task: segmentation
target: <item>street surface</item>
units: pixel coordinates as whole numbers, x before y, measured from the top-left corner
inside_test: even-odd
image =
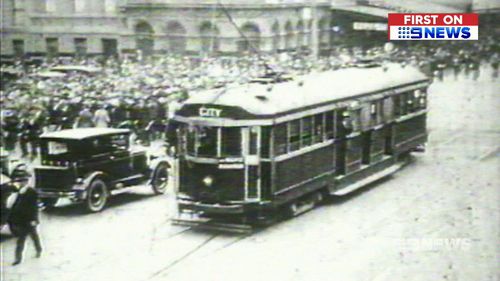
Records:
[[[416,154],[413,163],[393,176],[346,197],[333,200],[310,212],[246,236],[197,231],[184,227],[170,225],[169,221],[175,214],[174,197],[171,188],[166,195],[154,196],[150,188],[140,187],[112,198],[110,204],[101,214],[86,214],[80,205],[66,205],[42,214],[41,232],[45,251],[40,259],[34,258],[35,252],[30,240],[27,246],[24,262],[18,266],[10,266],[14,258],[15,239],[9,235],[8,229],[2,230],[1,245],[1,281],[88,281],[130,280],[135,281],[158,280],[287,280],[392,281],[465,280],[498,281],[500,276],[500,223],[499,206],[500,202],[499,151],[500,137],[498,80],[493,82],[489,68],[483,68],[478,82],[462,76],[456,80],[448,74],[442,82],[438,81],[430,87],[428,126],[431,134],[426,153]]]

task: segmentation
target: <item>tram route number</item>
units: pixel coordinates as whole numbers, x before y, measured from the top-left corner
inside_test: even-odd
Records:
[[[203,107],[199,108],[199,116],[206,117],[220,117],[221,115],[222,109],[208,108]]]

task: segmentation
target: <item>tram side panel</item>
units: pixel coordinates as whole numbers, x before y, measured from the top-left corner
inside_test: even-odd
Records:
[[[325,187],[331,182],[335,170],[334,143],[299,155],[297,155],[281,161],[276,161],[275,184],[274,193],[275,199],[277,204],[293,199],[320,188]]]
[[[403,153],[408,152],[416,148],[417,146],[425,144],[427,140],[426,121],[426,113],[421,114],[416,116],[402,121],[397,121],[394,125],[394,150],[398,153]]]

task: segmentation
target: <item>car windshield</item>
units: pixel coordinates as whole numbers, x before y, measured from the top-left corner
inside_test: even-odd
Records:
[[[187,153],[192,156],[205,157],[241,157],[241,129],[238,127],[222,127],[194,126],[187,126],[185,132]]]

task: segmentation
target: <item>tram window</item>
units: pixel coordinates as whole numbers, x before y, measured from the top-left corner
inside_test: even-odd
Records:
[[[250,155],[257,155],[258,153],[257,145],[258,139],[258,127],[250,127],[250,144],[249,151]]]
[[[356,110],[352,110],[350,113],[352,128],[353,131],[359,131],[361,126],[361,109],[354,109]]]
[[[427,97],[425,92],[422,92],[419,98],[419,108],[421,109],[425,109],[427,106]]]
[[[286,154],[287,152],[287,143],[288,139],[287,132],[287,123],[283,123],[278,125],[277,125],[274,130],[274,138],[275,150],[275,154],[278,155]]]
[[[425,109],[426,105],[426,99],[425,92],[419,89],[414,92],[415,101],[415,108],[418,109]]]
[[[373,119],[376,116],[377,112],[377,106],[375,102],[373,103],[371,103],[370,106],[370,114]]]
[[[376,119],[376,123],[379,124],[383,122],[384,102],[384,100],[379,100],[377,103],[377,110]]]
[[[408,97],[407,93],[403,93],[402,95],[401,93],[401,103],[400,101],[401,107],[401,115],[406,115],[408,112]]]
[[[218,128],[214,127],[199,127],[197,131],[197,152],[198,156],[212,156],[212,157],[217,155],[217,148],[218,142],[217,144],[218,134]]]
[[[295,120],[288,123],[288,151],[294,151],[300,148],[300,120]]]
[[[301,147],[305,147],[311,145],[312,141],[312,130],[313,126],[312,122],[313,118],[311,117],[305,117],[300,121],[302,121],[301,132]]]
[[[325,113],[325,129],[326,139],[333,139],[334,137],[334,111],[330,111]]]
[[[220,156],[241,156],[241,129],[238,127],[224,127],[226,128],[222,128],[222,132],[221,137],[222,137],[221,144],[221,151],[222,155]]]
[[[261,156],[264,157],[269,157],[270,141],[270,137],[271,127],[261,127]]]
[[[186,129],[187,137],[186,139],[187,143],[187,150],[188,154],[192,155],[196,155],[196,129],[194,126],[190,126]]]
[[[394,114],[396,117],[401,116],[401,97],[399,95],[395,95],[393,96]]]
[[[407,93],[408,100],[407,98],[408,109],[408,112],[415,112],[417,109],[418,104],[416,103],[417,99],[414,95],[414,92],[411,92]]]
[[[324,114],[318,114],[314,116],[314,122],[313,139],[313,143],[318,143],[323,141],[324,136],[324,118],[323,120]]]

